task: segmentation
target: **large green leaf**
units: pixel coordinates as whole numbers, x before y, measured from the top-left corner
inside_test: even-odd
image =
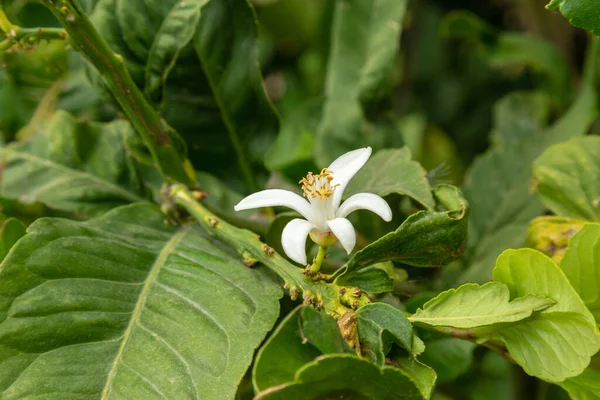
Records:
[[[578,294],[599,323],[600,323],[600,224],[585,224],[581,230],[571,238],[563,259],[560,263],[560,267],[563,271],[573,287]]]
[[[155,206],[137,204],[119,208],[86,223],[50,218],[37,220],[6,258],[0,270],[0,372],[0,397],[7,400],[21,398],[145,398],[228,399],[234,397],[239,382],[249,365],[254,351],[276,320],[281,289],[262,269],[247,269],[233,249],[207,235],[195,224],[176,229],[165,224],[163,216]]]
[[[540,157],[535,160],[533,171],[535,182],[534,190],[544,205],[559,216],[582,219],[592,221],[600,221],[600,137],[594,136],[573,139],[548,148]]]
[[[298,307],[291,312],[280,324],[260,350],[257,355],[253,370],[253,384],[256,392],[293,381],[296,373],[299,369],[319,356],[329,353],[336,353],[353,352],[344,341],[334,319],[328,315],[322,314],[309,307]]]
[[[582,89],[577,99],[562,117],[551,126],[540,132],[522,132],[520,139],[500,142],[493,146],[473,163],[467,174],[463,190],[471,208],[469,224],[469,238],[470,250],[463,259],[469,267],[457,278],[457,283],[475,282],[482,283],[490,279],[495,258],[505,249],[519,247],[525,243],[528,222],[543,212],[543,206],[531,192],[529,185],[532,163],[548,146],[585,134],[597,115],[597,105],[596,96],[591,86],[586,84]],[[536,127],[535,118],[530,126]],[[524,118],[521,113],[516,118]]]
[[[388,366],[381,368],[365,360],[360,359],[352,355],[337,354],[323,356],[306,365],[297,372],[295,381],[265,390],[256,396],[255,400],[288,400],[292,399],[313,400],[344,398],[356,400],[383,400],[426,399],[421,393],[420,383],[415,383],[419,378],[411,378],[410,374],[402,369]],[[430,388],[434,384],[430,381]]]
[[[349,183],[344,193],[345,198],[360,192],[374,193],[383,196],[395,193],[410,196],[429,210],[433,210],[435,203],[426,176],[426,172],[419,163],[411,159],[411,153],[409,148],[405,147],[401,149],[387,149],[379,151],[374,155]]]
[[[186,138],[190,146],[190,156],[196,167],[222,175],[237,168],[230,156],[234,151],[246,175],[246,181],[251,180],[248,159],[253,153],[255,161],[261,163],[270,139],[278,128],[277,116],[265,92],[256,52],[257,32],[253,10],[246,0],[201,1],[159,0],[99,0],[90,18],[114,51],[122,55],[136,84],[146,92],[161,110],[168,123]]]
[[[373,242],[355,254],[344,268],[340,269],[338,273],[339,279],[348,279],[350,275],[370,265],[384,261],[397,261],[411,265],[424,267],[445,265],[454,260],[463,252],[467,234],[467,222],[469,211],[469,207],[458,188],[448,185],[440,185],[435,189],[434,194],[438,201],[447,211],[420,211],[407,218],[398,229]]]
[[[551,0],[547,7],[548,9],[558,8],[565,18],[567,18],[572,25],[592,31],[597,35],[600,35],[600,5],[594,0]]]
[[[322,119],[318,128],[314,151],[316,161],[320,165],[327,165],[341,154],[367,144],[363,134],[367,123],[362,106],[379,97],[389,89],[389,81],[398,49],[403,17],[406,9],[407,0],[374,0],[366,2],[359,0],[337,0],[334,13],[325,89],[325,100]]]
[[[506,250],[498,259],[493,274],[494,280],[505,284],[509,287],[512,299],[529,295],[545,296],[554,300],[556,304],[542,311],[524,322],[498,331],[496,336],[505,343],[508,350],[517,363],[529,374],[551,382],[560,382],[567,378],[579,375],[588,366],[591,356],[600,349],[600,338],[597,325],[592,315],[559,267],[549,258],[540,252],[530,249]]]
[[[123,136],[130,126],[126,121],[115,121],[107,124],[79,122],[67,113],[57,112],[45,126],[28,141],[7,146],[0,150],[4,165],[2,179],[0,183],[0,195],[5,198],[16,199],[25,203],[41,202],[51,208],[75,213],[85,216],[99,215],[115,207],[137,201],[142,201],[150,195],[139,177],[136,164],[128,155],[123,146]]]
[[[451,289],[442,293],[428,302],[412,316],[409,318],[411,322],[433,327],[442,326],[463,329],[475,328],[485,326],[515,322],[528,318],[535,312],[548,308],[556,302],[543,296],[526,295],[511,301],[508,287],[504,284],[497,282],[490,282],[482,286],[475,284],[466,284],[456,289]]]

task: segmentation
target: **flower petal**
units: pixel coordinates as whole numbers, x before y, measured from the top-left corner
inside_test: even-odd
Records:
[[[332,185],[339,185],[335,190],[333,196],[333,205],[335,210],[339,207],[345,188],[349,182],[354,176],[364,165],[370,157],[372,151],[371,147],[367,147],[348,152],[336,159],[328,168],[332,173],[333,178]]]
[[[350,197],[343,202],[339,208],[336,214],[337,217],[345,217],[356,210],[365,209],[370,211],[380,216],[384,221],[389,222],[392,218],[392,212],[387,202],[380,196],[370,193],[359,193]]]
[[[356,237],[354,229],[350,221],[345,218],[337,218],[332,220],[327,221],[328,226],[337,238],[341,244],[348,254],[350,254],[354,247],[356,243]]]
[[[298,263],[303,265],[307,265],[307,259],[305,247],[307,237],[310,231],[316,227],[308,221],[301,219],[292,219],[285,227],[282,233],[282,238],[281,240],[283,249],[289,258]]]
[[[310,219],[312,215],[310,203],[300,196],[290,191],[279,189],[270,189],[251,194],[243,199],[236,205],[234,206],[234,210],[238,211],[257,208],[275,206],[281,206],[290,208],[299,213],[306,219]]]

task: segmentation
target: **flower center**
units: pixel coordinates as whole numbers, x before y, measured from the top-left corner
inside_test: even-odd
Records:
[[[298,183],[302,184],[302,188],[305,198],[306,196],[309,200],[318,198],[322,200],[332,196],[335,189],[340,184],[332,185],[330,184],[333,179],[332,171],[325,168],[317,175],[313,175],[311,171]]]

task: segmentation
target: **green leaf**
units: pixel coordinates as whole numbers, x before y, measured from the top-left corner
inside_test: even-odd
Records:
[[[325,100],[322,119],[318,128],[314,151],[316,161],[320,165],[327,165],[341,154],[365,145],[362,134],[367,123],[362,106],[376,99],[389,90],[389,82],[398,50],[400,36],[407,0],[375,0],[367,2],[359,0],[337,1],[335,5],[325,88]]]
[[[546,7],[550,9],[556,8],[560,10],[564,17],[567,18],[572,25],[592,31],[595,35],[600,35],[600,5],[594,0],[551,0],[549,4]]]
[[[343,274],[335,280],[335,284],[339,286],[352,287],[357,287],[366,292],[375,294],[380,293],[391,292],[393,289],[393,279],[385,268],[383,268],[381,263],[378,263],[359,270],[351,274]]]
[[[566,276],[554,262],[542,253],[530,249],[506,250],[498,259],[493,274],[494,280],[506,284],[511,292],[511,299],[529,295],[544,296],[555,300],[556,304],[525,321],[497,332],[498,337],[505,343],[508,350],[517,363],[529,374],[551,382],[558,382],[581,373],[588,366],[591,356],[600,349],[600,338],[597,325],[593,317],[569,282]]]
[[[510,93],[498,101],[494,107],[493,121],[494,129],[492,133],[493,140],[497,144],[506,141],[517,140],[521,140],[525,137],[542,131],[547,124],[550,110],[550,99],[544,92],[538,91],[536,92],[514,92]]]
[[[412,326],[409,320],[403,315],[401,311],[388,304],[382,303],[372,303],[359,308],[356,312],[359,338],[361,349],[361,354],[373,361],[380,366],[385,365],[385,356],[390,349],[392,344],[396,343],[406,350],[411,354],[413,350],[413,339],[414,335]]]
[[[223,176],[242,170],[246,183],[252,186],[253,179],[250,168],[251,161],[261,164],[269,143],[278,128],[278,118],[265,92],[256,50],[257,32],[254,12],[246,0],[202,1],[157,0],[143,1],[116,0],[98,2],[90,18],[114,51],[122,56],[136,84],[151,96],[167,121],[186,139],[190,148],[190,157],[196,168]],[[239,165],[230,161],[232,152],[236,155]],[[237,29],[231,29],[232,23]]]
[[[22,222],[15,218],[6,218],[1,222],[0,229],[0,263],[4,260],[7,255],[16,242],[23,236],[25,235],[26,229],[25,225]]]
[[[572,74],[568,60],[556,45],[552,42],[539,36],[517,32],[502,32],[498,36],[496,41],[488,56],[488,60],[491,66],[498,68],[525,66],[539,78],[540,84],[555,100],[564,104],[565,100],[570,98],[571,78]]]
[[[311,308],[302,306],[295,309],[282,321],[257,354],[253,370],[253,384],[256,392],[293,381],[296,372],[306,364],[325,353],[338,353],[351,352],[341,335],[336,323],[331,316],[322,314]]]
[[[600,370],[588,368],[581,374],[575,377],[569,378],[562,382],[557,383],[569,393],[570,398],[574,400],[600,400]]]
[[[420,361],[434,369],[437,375],[437,383],[440,384],[450,382],[467,372],[470,367],[473,360],[473,351],[477,345],[468,341],[452,338],[442,338],[426,342],[425,352],[419,357]]]
[[[350,260],[346,266],[338,271],[338,279],[342,279],[344,274],[352,274],[370,265],[384,261],[398,261],[406,264],[423,267],[435,266],[436,267],[445,265],[456,259],[463,252],[467,233],[467,218],[469,211],[469,207],[458,188],[448,185],[439,185],[434,192],[435,197],[449,211],[420,211],[408,217],[396,231],[392,232],[373,242],[356,253]],[[347,275],[343,279],[350,279]]]
[[[471,208],[469,227],[469,246],[472,250],[467,253],[464,260],[468,267],[456,280],[457,284],[469,282],[483,283],[491,278],[491,268],[496,257],[507,248],[521,247],[525,243],[527,226],[531,220],[543,212],[544,207],[531,192],[529,185],[533,161],[549,146],[585,134],[597,115],[597,100],[592,86],[585,84],[577,99],[560,119],[542,132],[523,133],[521,139],[499,143],[493,146],[482,156],[475,160],[467,174],[463,190]]]
[[[387,149],[376,152],[350,182],[344,193],[345,198],[357,193],[366,192],[385,196],[394,193],[409,196],[424,206],[427,210],[432,210],[435,206],[435,202],[431,193],[431,189],[426,177],[426,172],[419,163],[411,159],[411,153],[409,148],[405,147],[401,149]]]
[[[579,232],[570,239],[569,245],[561,262],[560,267],[570,282],[574,289],[594,316],[596,320],[600,323],[600,224],[585,224]]]
[[[2,69],[0,69],[0,113],[0,131],[3,135],[2,142],[13,140],[16,133],[29,122],[43,97],[55,85],[61,85],[54,82],[64,78],[68,70],[67,55],[63,43],[54,41],[50,43],[39,43],[34,51],[2,52]]]
[[[533,171],[535,182],[534,190],[544,205],[560,216],[595,221],[600,221],[600,137],[594,136],[573,139],[548,148],[540,157],[535,160]]]
[[[91,398],[168,398],[213,399],[233,398],[238,384],[249,366],[255,349],[276,321],[281,290],[264,269],[247,269],[234,250],[213,238],[209,238],[197,225],[186,225],[177,230],[165,224],[163,215],[152,205],[137,204],[118,208],[98,218],[85,222],[48,218],[39,219],[29,227],[27,235],[18,242],[2,265],[0,276],[0,370],[9,372],[0,378],[0,394],[2,398],[48,397],[75,398],[84,395]]]
[[[463,329],[475,328],[485,326],[515,322],[528,318],[535,312],[545,309],[553,305],[554,301],[546,297],[530,295],[525,295],[510,302],[510,293],[507,286],[498,282],[490,282],[482,286],[475,284],[466,284],[456,289],[451,289],[442,293],[428,302],[412,316],[409,318],[411,322],[434,327],[439,326]]]
[[[307,364],[296,373],[295,381],[260,392],[254,399],[259,400],[287,400],[292,399],[315,400],[337,398],[346,398],[356,400],[385,400],[426,399],[421,393],[420,385],[405,372],[401,369],[387,366],[382,368],[351,355],[338,354],[322,356]]]
[[[126,121],[115,121],[107,124],[79,122],[67,113],[57,112],[47,124],[28,141],[7,146],[0,149],[0,154],[4,161],[3,177],[0,183],[0,195],[5,198],[16,199],[27,204],[40,202],[54,209],[90,216],[99,215],[115,207],[129,203],[143,201],[149,194],[139,178],[135,163],[129,157],[122,144],[124,133],[131,127]]]

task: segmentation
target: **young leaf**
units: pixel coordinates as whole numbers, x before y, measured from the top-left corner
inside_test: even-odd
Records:
[[[473,360],[473,351],[476,346],[473,342],[447,337],[446,337],[426,342],[425,352],[419,358],[420,361],[434,369],[437,375],[437,383],[442,384],[452,381],[467,372]]]
[[[92,398],[173,398],[214,399],[233,398],[238,384],[249,365],[255,349],[276,321],[281,293],[277,283],[261,269],[247,269],[233,249],[207,235],[195,224],[175,229],[165,224],[163,216],[155,206],[137,204],[118,208],[98,218],[85,222],[46,218],[34,222],[3,263],[0,272],[0,370],[9,372],[0,379],[1,398],[48,397],[75,398],[83,393]]]
[[[600,323],[600,224],[585,224],[581,230],[570,239],[569,245],[561,262],[560,267],[563,271],[573,287],[598,322]]]
[[[41,202],[51,208],[88,216],[100,215],[115,207],[134,202],[144,201],[148,194],[140,180],[134,162],[129,157],[122,144],[125,131],[131,129],[128,123],[121,120],[106,124],[79,122],[65,112],[57,112],[41,131],[35,133],[31,140],[0,148],[0,154],[4,161],[3,175],[0,184],[0,195],[6,198],[18,200],[25,203]]]
[[[253,384],[256,392],[293,381],[297,371],[320,355],[328,353],[337,353],[352,352],[342,337],[335,321],[330,316],[320,313],[309,307],[298,307],[285,317],[257,354],[253,370]]]
[[[407,0],[374,0],[366,2],[359,0],[348,1],[336,1],[331,36],[331,47],[327,70],[323,116],[318,128],[314,151],[316,161],[320,165],[327,165],[340,154],[363,145],[361,138],[366,120],[361,106],[379,97],[388,89],[388,85],[398,47]]]
[[[533,172],[535,185],[534,190],[544,205],[559,216],[594,221],[600,221],[600,138],[596,136],[586,136],[588,137],[577,138],[548,148],[535,162],[533,166]]]
[[[379,151],[372,156],[366,164],[349,183],[344,193],[345,198],[354,194],[364,192],[373,193],[384,196],[394,193],[408,196],[416,200],[428,210],[432,210],[435,206],[435,202],[431,193],[431,189],[426,177],[426,172],[419,163],[411,159],[411,153],[409,148],[405,147],[401,149],[387,149]]]
[[[416,383],[416,379],[402,369],[388,366],[381,368],[367,361],[348,354],[324,355],[312,362],[307,364],[296,373],[295,381],[262,391],[254,399],[259,400],[287,400],[292,399],[315,400],[341,396],[353,399],[388,400],[419,400],[427,398],[422,394],[421,385]],[[433,387],[433,381],[429,384]]]
[[[373,361],[380,366],[385,365],[385,356],[391,347],[392,343],[396,343],[409,352],[413,353],[413,339],[414,335],[412,326],[409,320],[403,315],[401,311],[388,304],[382,303],[372,303],[359,308],[356,313],[357,317],[358,331],[362,354]]]
[[[448,185],[440,185],[435,189],[434,194],[438,200],[448,211],[420,211],[407,218],[397,230],[386,235],[357,252],[350,260],[347,265],[338,271],[338,279],[342,279],[342,274],[351,274],[370,265],[384,261],[398,261],[411,265],[424,267],[445,265],[454,260],[463,252],[467,234],[467,218],[469,211],[469,207],[458,188]],[[350,279],[347,275],[343,279]]]
[[[442,293],[428,302],[412,316],[409,318],[411,322],[434,327],[439,326],[467,329],[519,321],[529,317],[535,312],[551,307],[555,302],[547,297],[528,295],[510,301],[510,294],[507,286],[498,282],[490,282],[482,286],[474,284],[466,284],[456,289],[451,289]]]
[[[595,320],[567,279],[565,275],[553,261],[542,253],[530,249],[506,250],[498,259],[493,273],[494,280],[506,284],[509,288],[512,298],[522,297],[528,295],[544,296],[555,300],[556,304],[525,321],[497,332],[498,337],[505,343],[508,350],[515,360],[529,374],[551,382],[558,382],[581,373],[588,366],[591,356],[600,349],[600,338]]]
[[[600,35],[600,5],[594,0],[551,0],[546,7],[550,9],[558,8],[565,18],[567,18],[572,25],[592,31],[595,35]]]

